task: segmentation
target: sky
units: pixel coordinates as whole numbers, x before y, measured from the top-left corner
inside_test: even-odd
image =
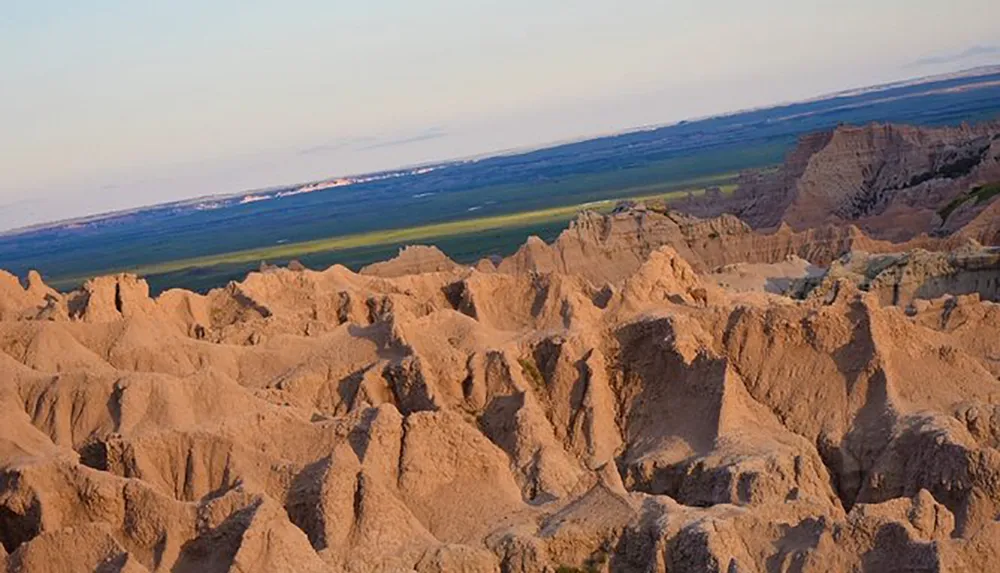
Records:
[[[226,193],[500,151],[816,96],[832,91],[1000,62],[1000,24],[994,0],[739,0],[322,0],[172,0],[0,0],[0,229],[210,194]]]

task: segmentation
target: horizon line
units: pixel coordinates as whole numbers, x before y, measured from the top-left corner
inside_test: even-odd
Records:
[[[487,151],[480,153],[401,165],[389,168],[348,174],[338,174],[312,180],[201,195],[191,198],[145,204],[128,208],[112,210],[43,222],[0,230],[0,239],[77,223],[95,222],[159,207],[190,204],[213,199],[221,200],[326,182],[337,179],[348,179],[387,174],[428,167],[434,167],[521,155],[589,141],[666,128],[683,124],[733,116],[745,113],[856,95],[866,90],[884,90],[951,78],[973,77],[1000,72],[1000,63],[995,63],[881,83],[852,87],[799,99],[781,100],[770,104],[740,108],[721,112],[659,123],[636,125],[560,139]]]

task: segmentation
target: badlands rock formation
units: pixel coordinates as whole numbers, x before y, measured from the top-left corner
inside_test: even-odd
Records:
[[[818,293],[825,294],[842,280],[849,280],[859,288],[872,293],[884,304],[906,306],[947,296],[973,295],[985,300],[1000,301],[1000,249],[979,247],[975,243],[949,252],[930,252],[919,249],[908,252],[876,255],[860,252],[853,252],[835,262],[822,274],[804,277],[786,289],[784,293],[814,296]]]
[[[857,227],[826,225],[799,232],[784,224],[772,232],[759,232],[732,215],[702,219],[638,204],[628,210],[606,215],[590,212],[582,213],[551,245],[533,236],[518,251],[495,267],[490,263],[480,263],[476,268],[515,274],[528,272],[569,274],[582,277],[597,285],[617,283],[638,270],[651,253],[664,246],[670,246],[699,273],[733,270],[733,265],[758,265],[752,270],[764,278],[782,265],[800,267],[799,277],[819,273],[813,266],[826,267],[848,253],[859,251],[869,253],[903,253],[918,249],[938,251],[979,249],[979,242],[962,233],[940,238],[922,235],[901,243],[872,239]],[[401,260],[403,266],[408,265],[405,254],[385,265],[391,269]]]
[[[987,208],[996,193],[980,192],[1000,182],[1000,123],[987,123],[973,126],[933,128],[874,124],[862,127],[842,126],[833,131],[804,136],[777,173],[762,175],[746,174],[732,198],[709,197],[676,202],[674,207],[706,218],[727,212],[736,215],[755,228],[775,228],[784,223],[799,231],[830,224],[853,224],[875,238],[904,242],[923,233],[942,236],[954,233],[971,222]],[[988,217],[985,221],[996,222],[996,217]]]
[[[585,214],[550,246],[534,239],[499,265],[456,266],[435,251],[419,248],[358,275],[338,265],[322,271],[267,268],[205,296],[175,289],[151,299],[145,281],[129,275],[96,278],[74,293],[57,294],[34,273],[23,286],[14,276],[0,275],[0,571],[254,572],[417,571],[519,572],[618,571],[989,571],[1000,561],[1000,308],[984,295],[947,292],[962,281],[940,284],[932,300],[918,300],[906,269],[950,264],[954,273],[979,272],[920,252],[896,256],[876,274],[873,255],[845,259],[800,301],[750,288],[727,290],[708,271],[725,264],[780,265],[773,277],[805,272],[857,248],[890,252],[908,247],[871,240],[856,229],[781,230],[760,236],[733,217],[702,221],[640,209],[608,216]],[[755,267],[726,267],[734,277]],[[984,269],[978,285],[998,276]]]
[[[398,256],[390,260],[372,264],[360,269],[360,274],[390,278],[422,273],[453,271],[460,267],[436,247],[428,246],[405,246],[400,252]]]

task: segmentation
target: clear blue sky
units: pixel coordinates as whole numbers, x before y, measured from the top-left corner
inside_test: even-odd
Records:
[[[997,59],[1000,25],[995,0],[573,0],[368,0],[284,1],[0,0],[0,229],[210,193],[220,193],[475,154],[811,96],[835,90],[959,68]]]

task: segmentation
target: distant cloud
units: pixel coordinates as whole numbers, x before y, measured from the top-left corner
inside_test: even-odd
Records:
[[[449,135],[445,130],[439,127],[431,127],[416,133],[404,134],[399,134],[389,137],[361,136],[357,137],[346,137],[333,140],[329,142],[298,150],[296,154],[300,156],[304,156],[334,152],[362,152],[385,148],[402,146],[434,139],[445,137]]]
[[[362,148],[361,151],[390,147],[394,147],[445,137],[449,134],[441,128],[432,128],[420,133],[412,136],[386,140],[377,142]]]
[[[957,63],[986,56],[1000,56],[1000,45],[981,45],[971,47],[959,53],[942,54],[928,57],[917,60],[908,65],[907,67],[921,67]]]
[[[366,137],[351,137],[341,138],[328,143],[302,149],[297,152],[298,155],[308,155],[346,149],[359,146],[365,144],[370,144],[377,141],[377,138],[368,136]]]

